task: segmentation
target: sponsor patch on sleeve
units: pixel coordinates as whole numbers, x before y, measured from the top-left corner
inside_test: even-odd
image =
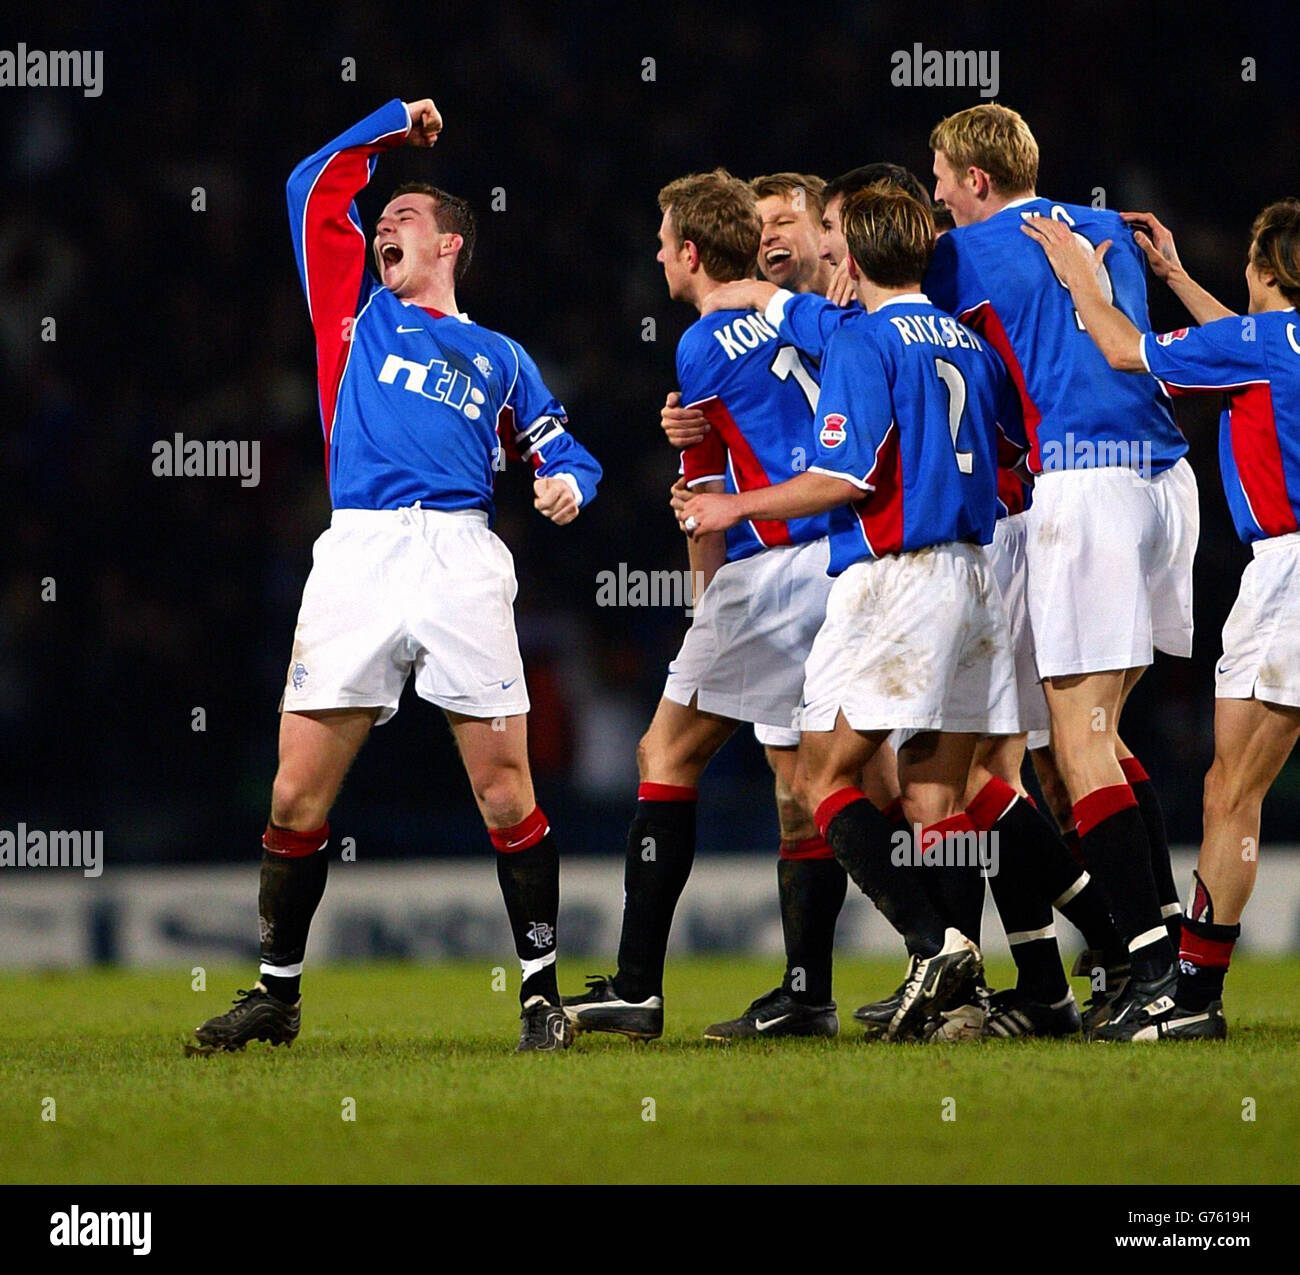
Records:
[[[844,415],[836,413],[826,414],[823,420],[823,424],[819,436],[820,443],[827,448],[834,448],[845,442],[846,434],[845,426],[848,420]]]

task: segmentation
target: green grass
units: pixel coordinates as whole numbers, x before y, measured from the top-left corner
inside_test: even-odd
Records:
[[[513,993],[492,992],[488,965],[368,966],[309,970],[303,1035],[290,1050],[253,1044],[242,1055],[183,1057],[187,1029],[224,1008],[242,974],[208,971],[208,992],[192,992],[187,971],[170,975],[106,972],[0,976],[0,1181],[7,1183],[467,1182],[471,1183],[1296,1182],[1300,1116],[1295,1080],[1300,1028],[1300,961],[1242,960],[1229,975],[1231,1038],[1226,1044],[1129,1047],[1040,1042],[895,1047],[863,1044],[851,1024],[838,1040],[715,1046],[699,1039],[708,1022],[735,1012],[774,982],[774,962],[677,961],[668,972],[668,1033],[661,1042],[636,1046],[616,1037],[584,1036],[566,1056],[514,1056],[517,1021]],[[843,1023],[857,1003],[893,988],[899,963],[843,962],[836,974]],[[342,1120],[343,1098],[356,1099],[356,1121]],[[56,1099],[56,1121],[40,1119],[46,1097]],[[1257,1119],[1241,1119],[1246,1097],[1256,1100]],[[955,1121],[941,1119],[948,1098],[955,1100]],[[654,1099],[654,1122],[642,1119],[647,1097]]]

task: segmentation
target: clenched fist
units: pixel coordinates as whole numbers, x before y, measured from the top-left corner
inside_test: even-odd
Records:
[[[411,120],[411,126],[405,142],[409,145],[424,148],[430,148],[434,145],[443,126],[442,118],[431,98],[406,103]]]
[[[564,525],[574,520],[579,512],[579,505],[572,486],[566,479],[558,477],[545,477],[535,479],[534,483],[535,507],[540,513],[558,525]]]

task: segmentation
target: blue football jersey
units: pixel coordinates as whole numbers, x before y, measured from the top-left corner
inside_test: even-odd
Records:
[[[1145,259],[1130,230],[1116,212],[1034,198],[1014,202],[984,221],[955,229],[939,238],[924,286],[934,302],[974,328],[999,352],[1017,386],[1030,445],[1028,465],[1031,472],[1127,465],[1153,476],[1173,465],[1188,450],[1166,395],[1154,382],[1112,369],[1084,329],[1067,290],[1056,277],[1042,249],[1019,229],[1023,221],[1035,216],[1049,216],[1066,223],[1089,249],[1108,238],[1114,240],[1099,277],[1104,294],[1143,332],[1150,330],[1147,306]]]
[[[846,307],[841,307],[816,294],[798,294],[782,290],[773,295],[763,315],[776,328],[781,339],[789,342],[820,363],[830,338],[844,326],[850,326],[866,317],[866,312],[857,301]],[[1032,503],[1032,482],[1027,480],[1018,466],[1024,449],[1003,439],[998,458],[998,513],[1000,517],[1024,512]]]
[[[530,463],[539,477],[567,477],[582,504],[594,497],[602,469],[566,429],[564,408],[545,385],[535,364],[515,341],[465,319],[404,303],[367,269],[368,246],[353,199],[369,180],[379,153],[403,143],[410,125],[404,103],[394,99],[298,165],[288,181],[287,196],[294,249],[316,339],[318,393],[333,508],[392,509],[415,504],[442,510],[481,509],[491,516],[494,473],[505,456],[517,455]]]
[[[956,541],[991,543],[997,516],[997,482],[999,445],[1023,450],[1025,442],[1018,397],[999,357],[976,333],[936,307],[921,293],[892,299],[873,312],[842,326],[826,345],[818,412],[818,451],[810,469],[847,480],[864,492],[863,498],[832,511],[830,573],[835,576],[856,561]]]
[[[700,408],[712,427],[702,442],[683,453],[683,472],[689,485],[720,479],[728,492],[748,491],[781,483],[807,468],[815,447],[814,414],[819,393],[816,372],[793,345],[779,342],[775,329],[759,314],[730,310],[702,317],[684,333],[677,348],[677,373],[683,404]],[[828,535],[829,520],[826,514],[789,520],[757,520],[741,523],[726,532],[727,561],[745,558],[773,546],[808,542]]]
[[[1223,391],[1224,399],[1219,438],[1221,477],[1238,536],[1246,543],[1296,532],[1300,525],[1300,324],[1294,307],[1286,310],[1219,319],[1201,326],[1160,335],[1144,334],[1140,347],[1146,368],[1174,394]]]

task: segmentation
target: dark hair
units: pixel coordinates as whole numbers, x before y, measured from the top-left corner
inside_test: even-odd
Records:
[[[454,282],[459,285],[468,269],[472,258],[476,240],[476,220],[472,209],[467,201],[426,182],[407,182],[398,186],[390,197],[390,202],[404,194],[418,193],[431,197],[435,204],[435,222],[440,232],[460,234],[463,241],[454,269]]]
[[[828,203],[837,195],[846,196],[883,182],[902,190],[928,209],[930,205],[929,194],[917,177],[908,169],[898,164],[887,162],[876,162],[847,171],[826,184],[822,197],[824,203]]]
[[[867,280],[880,287],[897,287],[918,283],[925,274],[934,248],[934,224],[928,208],[900,188],[881,182],[847,196],[842,206],[841,217],[849,253]]]

